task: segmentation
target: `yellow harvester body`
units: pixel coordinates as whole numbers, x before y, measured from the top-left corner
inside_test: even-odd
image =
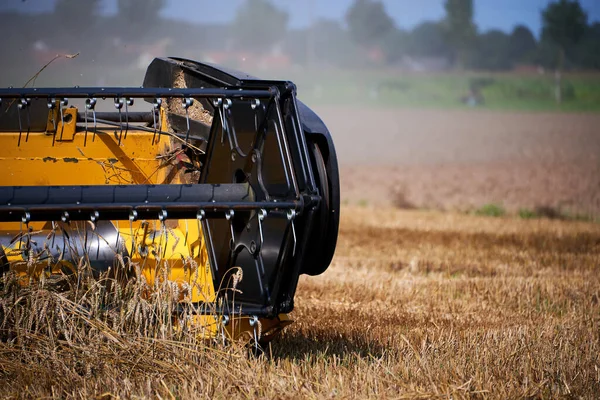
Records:
[[[30,132],[26,138],[24,132],[4,132],[0,137],[0,171],[0,186],[115,185],[182,183],[176,169],[172,146],[173,137],[165,135],[156,135],[153,142],[153,133],[129,128],[126,133],[126,140],[118,141],[125,134],[121,129],[105,128],[93,135],[76,129],[77,108],[63,108],[64,116],[50,114],[48,132]],[[195,303],[210,303],[215,301],[215,293],[206,249],[200,224],[195,220],[144,221],[113,221],[121,246],[130,251],[131,264],[141,266],[141,273],[151,288],[156,284],[155,280],[165,278],[179,286],[180,300]],[[33,263],[25,261],[21,247],[27,242],[16,239],[10,248],[3,249],[13,270],[18,274],[23,284],[40,279],[42,274],[59,274],[66,269],[77,270],[78,265],[66,265],[68,261],[57,262],[48,271],[48,263],[43,261]],[[26,227],[23,223],[9,222],[0,223],[0,236],[11,232],[40,231],[51,228],[51,222],[30,222]],[[287,315],[281,314],[278,319],[261,319],[265,339],[290,322]],[[248,317],[237,319],[236,324],[228,324],[226,328],[233,339],[252,332]],[[217,331],[214,315],[198,315],[194,322],[203,326],[207,336],[214,336]],[[163,110],[161,131],[167,131]],[[62,122],[58,122],[55,135],[52,118]],[[162,234],[148,234],[148,225],[152,225],[151,230]]]
[[[23,287],[38,282],[61,289],[68,285],[90,282],[100,277],[108,283],[105,287],[118,294],[123,282],[142,296],[162,299],[174,321],[195,324],[200,336],[237,339],[245,336],[257,343],[270,341],[290,321],[287,316],[295,307],[294,298],[301,275],[321,275],[330,265],[337,243],[340,201],[338,164],[332,137],[321,118],[297,98],[296,85],[291,81],[263,79],[216,65],[175,57],[155,58],[148,66],[141,87],[92,87],[0,88],[0,277],[17,277]]]

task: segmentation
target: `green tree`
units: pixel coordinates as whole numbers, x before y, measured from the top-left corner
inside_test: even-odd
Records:
[[[288,16],[286,12],[277,8],[269,0],[246,0],[237,10],[235,19],[233,25],[233,36],[237,49],[260,53],[268,52],[278,42],[285,37],[288,20]]]
[[[587,69],[593,69],[600,70],[600,22],[596,22],[589,26],[575,50],[575,61],[579,67]]]
[[[123,29],[124,34],[133,36],[136,39],[141,36],[152,28],[160,18],[159,14],[166,4],[166,0],[117,0],[119,25]]]
[[[414,56],[435,57],[447,57],[451,54],[445,35],[445,30],[441,23],[428,21],[415,26],[410,35],[410,40],[409,53]]]
[[[363,46],[370,47],[376,45],[383,45],[384,40],[392,33],[395,28],[392,18],[388,15],[382,2],[377,0],[355,0],[347,12],[345,18],[351,36],[356,43]]]
[[[446,16],[445,21],[447,32],[447,38],[453,50],[455,63],[460,68],[466,67],[469,61],[469,57],[475,45],[477,36],[476,27],[473,21],[474,8],[473,5],[473,0],[445,0],[445,6]]]
[[[479,69],[490,70],[506,70],[511,68],[512,64],[510,54],[510,43],[511,37],[499,30],[491,30],[482,34],[477,37],[477,47],[473,61],[472,59],[473,66]]]
[[[555,95],[557,103],[561,103],[562,99],[561,86],[561,78],[567,52],[571,52],[585,33],[587,25],[587,15],[577,0],[559,0],[549,4],[542,12],[542,38],[555,45],[558,52],[556,68],[556,84]]]
[[[509,39],[510,54],[509,56],[512,64],[531,62],[534,55],[537,49],[538,44],[533,34],[529,28],[523,25],[517,25],[512,32]]]
[[[320,19],[313,25],[313,32],[315,39],[315,52],[316,60],[321,64],[340,65],[346,65],[354,61],[356,47],[349,37],[347,33],[337,20]]]
[[[404,30],[400,29],[394,28],[387,36],[383,38],[383,48],[386,55],[387,61],[392,63],[401,60],[403,56],[409,54],[411,37],[410,33]]]

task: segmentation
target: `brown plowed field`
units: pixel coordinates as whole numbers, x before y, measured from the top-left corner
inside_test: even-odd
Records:
[[[532,113],[455,110],[410,110],[402,109],[366,110],[326,107],[318,110],[334,137],[342,167],[342,197],[349,204],[389,205],[398,200],[406,206],[434,209],[470,210],[492,203],[503,205],[510,211],[517,211],[521,208],[550,207],[572,214],[600,216],[600,115],[588,114]]]

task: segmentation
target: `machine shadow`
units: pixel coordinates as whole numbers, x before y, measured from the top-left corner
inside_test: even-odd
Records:
[[[337,357],[341,358],[350,356],[354,356],[365,359],[372,358],[381,358],[386,352],[386,348],[380,342],[363,337],[352,337],[348,335],[323,331],[311,332],[310,336],[306,335],[301,332],[290,330],[274,340],[264,350],[265,355],[272,360],[302,360]]]

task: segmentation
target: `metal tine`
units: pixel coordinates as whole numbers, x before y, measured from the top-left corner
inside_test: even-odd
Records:
[[[94,125],[93,138],[92,140],[94,143],[96,134],[97,126],[95,107],[95,106],[97,102],[96,98],[87,98],[85,104],[86,102],[86,135],[84,143],[85,146],[85,142],[87,139],[87,133],[88,129],[87,122],[87,114],[88,110],[91,110],[93,115]]]
[[[198,228],[199,240],[202,236],[201,223],[202,221],[205,217],[205,211],[203,210],[199,210],[197,213],[197,222]],[[201,246],[199,246],[198,254],[198,258],[200,256]],[[193,258],[193,253],[192,256]]]
[[[115,107],[118,110],[119,116],[120,133],[119,135],[118,144],[120,147],[122,138],[123,133],[122,120],[122,114],[121,110],[124,104],[123,100],[118,97],[114,99]]]
[[[187,246],[188,240],[189,229],[188,225],[188,221],[186,218],[185,223],[185,231],[186,231],[184,239],[184,246]]]
[[[96,133],[97,129],[97,125],[96,114],[95,108],[92,108],[92,111],[94,123],[94,130],[93,135],[92,142],[95,142]],[[95,103],[95,98],[94,101]]]
[[[134,102],[134,99],[132,98],[126,98],[125,101],[125,111],[126,125],[124,139],[128,138],[127,137],[129,125],[128,112],[128,108],[129,106],[133,106]]]
[[[19,123],[19,130],[18,147],[20,146],[22,134],[22,127],[21,114],[21,110],[23,107],[23,103],[24,99],[21,99],[21,100],[17,106],[17,110]]]
[[[141,224],[141,228],[143,229],[142,238],[140,242],[139,252],[140,256],[144,257],[145,259],[148,255],[148,252],[146,244],[146,240],[148,236],[149,223],[147,221],[143,221]]]
[[[153,228],[152,243],[154,244],[155,242],[157,229],[156,225],[156,221],[153,221]]]
[[[90,263],[90,259],[87,246],[88,242],[88,230],[86,225],[84,224],[82,224],[78,226],[83,226],[84,232],[84,242],[83,253],[84,255],[87,259],[88,264]]]
[[[160,98],[155,98],[153,102],[153,108],[152,115],[153,113],[154,134],[152,140],[152,144],[155,144],[156,140],[156,137],[157,133],[160,135],[160,130],[161,132],[160,125],[160,107],[162,103],[162,99]],[[158,114],[158,127],[157,124],[157,112]],[[160,140],[160,136],[159,137],[159,141]]]
[[[225,215],[230,224],[230,228],[232,240],[230,244],[231,246],[231,250],[234,250],[235,244],[235,237],[234,233],[233,224],[234,210],[232,209],[230,209]]]
[[[93,225],[93,230],[95,235],[97,239],[97,250],[96,259],[100,258],[99,257],[100,247],[100,236],[97,232],[97,223],[99,219],[99,211],[95,211],[91,214],[90,219]]]
[[[118,254],[120,251],[119,241],[120,237],[119,220],[116,220],[117,235],[116,238],[115,245],[116,253]]]
[[[218,314],[213,316],[215,322],[214,323],[217,327],[218,333],[216,338],[215,339],[219,337],[220,335],[222,347],[226,345],[225,329],[225,325],[222,323],[220,323],[220,320]],[[227,294],[224,295],[227,296]]]
[[[226,343],[225,330],[226,328],[225,327],[229,325],[230,321],[230,317],[226,314],[221,316],[221,322],[220,326],[221,334],[223,341],[224,346]]]
[[[223,101],[221,98],[218,98],[213,100],[213,106],[219,111],[219,115],[221,120],[221,144],[225,143],[224,142],[224,140],[225,126],[226,122],[223,117],[223,113],[222,109]]]
[[[87,100],[86,98],[85,115],[85,129],[84,142],[84,146],[85,148],[87,143],[88,127],[88,107]]]
[[[259,125],[258,124],[258,116],[257,109],[261,106],[261,102],[260,99],[255,99],[251,101],[251,109],[254,110],[254,114],[255,128],[256,133],[258,134]]]
[[[21,111],[22,109],[26,109],[27,113],[27,128],[26,141],[27,143],[30,131],[30,117],[29,110],[28,106],[30,105],[30,99],[28,98],[22,98],[17,106],[19,123],[19,133],[18,146],[20,146],[22,134],[22,130]]]
[[[61,142],[63,138],[64,126],[64,118],[63,107],[66,107],[68,104],[68,100],[67,98],[63,98],[60,102],[60,107],[61,127],[61,131],[60,138]]]
[[[266,218],[267,214],[267,211],[264,209],[260,209],[258,215],[258,222],[260,238],[261,242],[260,243],[261,249],[264,242],[263,230],[262,225],[262,221]]]
[[[230,149],[238,154],[242,157],[248,156],[242,150],[239,145],[237,135],[235,129],[235,123],[232,119],[231,121],[232,115],[231,105],[233,104],[231,99],[225,98],[223,103],[222,110],[220,110],[223,123],[224,130],[227,134],[230,144]],[[256,112],[256,108],[261,105],[260,100],[256,99],[250,103],[252,110],[254,110],[255,128],[258,132],[258,124]],[[223,142],[223,137],[224,133],[222,133],[222,144]]]
[[[253,332],[255,349],[257,351],[259,350],[258,345],[259,347],[258,341],[259,339],[257,333],[257,328],[259,328],[260,324],[260,322],[257,316],[253,315],[249,320],[249,325],[253,328]]]
[[[232,103],[231,99],[225,98],[222,108],[222,112],[221,117],[224,122],[223,124],[228,137],[231,150],[236,150],[240,156],[245,157],[246,155],[242,153],[237,141],[237,137],[235,132],[235,128],[232,121],[232,126],[229,125],[230,119],[232,113],[231,109]]]
[[[27,129],[26,140],[24,141],[28,142],[31,126],[30,109],[30,105],[31,99],[27,98],[26,101],[26,108],[25,106],[27,113]]]
[[[237,141],[235,137],[231,135],[231,129],[229,125],[229,121],[228,116],[232,112],[228,109],[232,106],[232,101],[226,98],[223,102],[221,110],[222,114],[221,115],[223,122],[224,132],[226,133],[230,143],[229,144],[231,151],[237,146]]]
[[[155,98],[153,104],[153,111],[154,127],[155,131],[153,136],[153,140],[152,144],[156,143],[155,142],[156,135],[158,132],[159,138],[159,142],[162,134],[161,121],[161,111],[160,113],[162,102],[162,98]],[[156,114],[158,114],[158,118],[157,119]],[[157,124],[158,121],[158,126]]]
[[[27,218],[28,213],[26,213],[22,218],[20,223],[19,244],[19,250],[22,254],[22,248],[23,232],[23,224],[26,223],[26,224],[28,223],[28,219]]]
[[[51,226],[52,224],[52,242],[50,247],[53,248],[54,248],[57,225],[55,221],[52,221]]]
[[[153,107],[152,113],[153,117],[153,121],[154,133],[152,139],[152,144],[154,144],[156,139],[157,132],[156,117],[155,109]]]
[[[168,245],[169,232],[168,232],[166,224],[166,221],[161,221],[161,236],[164,235],[165,239],[165,241],[162,253],[162,258],[163,260],[166,256],[166,253]]]
[[[25,224],[26,231],[25,236],[26,234],[26,239],[25,248],[27,260],[30,261],[32,257],[36,257],[35,256],[32,250],[32,241],[31,234],[33,230],[29,225],[29,221],[27,220]]]
[[[70,238],[67,232],[64,228],[64,225],[60,225],[62,234],[63,242],[62,255],[66,254],[67,249],[71,250],[71,248],[69,244],[68,243],[70,239]],[[70,221],[68,212],[67,211],[63,211],[63,215],[61,217],[61,221],[65,224],[70,225]]]
[[[190,125],[189,108],[193,103],[194,102],[193,98],[184,98],[182,104],[186,112],[187,131],[185,140],[186,144],[188,143],[190,132]]]
[[[168,233],[166,224],[167,216],[167,211],[163,209],[160,213],[159,212],[158,218],[161,223],[162,227],[162,231],[164,232],[165,238],[165,243],[164,245],[162,258],[164,259],[166,256],[167,247],[168,243],[168,237],[169,233]]]
[[[138,218],[138,214],[136,210],[132,210],[130,213],[129,217],[130,227],[130,232],[132,244],[131,245],[130,257],[134,257],[135,245],[135,241],[133,233],[133,222],[137,220]]]
[[[56,106],[56,99],[52,98],[49,98],[48,101],[47,106],[51,114],[53,126],[53,137],[52,146],[54,146],[56,137],[56,132],[57,128],[56,119],[53,111]]]
[[[289,222],[290,220],[291,225],[294,242],[293,251],[292,256],[295,256],[296,244],[297,240],[296,235],[294,223],[294,220],[296,216],[296,211],[292,209],[290,209],[287,214],[287,218]]]

